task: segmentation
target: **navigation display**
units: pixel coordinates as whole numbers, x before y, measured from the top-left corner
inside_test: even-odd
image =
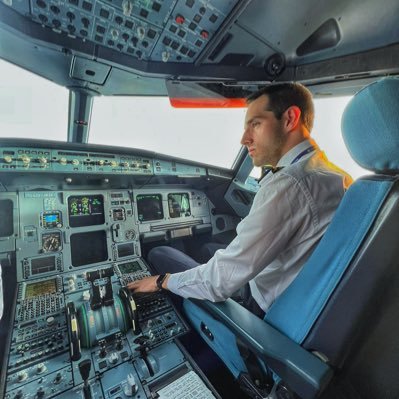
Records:
[[[56,279],[53,279],[49,280],[32,283],[28,283],[26,286],[24,299],[27,299],[47,294],[51,294],[56,292],[57,290]]]
[[[163,213],[162,200],[162,194],[144,194],[142,195],[137,195],[136,198],[138,214],[138,218],[140,222],[146,221],[163,219],[164,215]]]
[[[72,227],[77,227],[104,224],[104,199],[102,195],[92,195],[90,196],[70,196],[68,199],[68,203],[69,225]]]
[[[191,216],[190,204],[189,197],[189,193],[172,193],[168,195],[168,201],[169,215],[171,218],[186,217]]]

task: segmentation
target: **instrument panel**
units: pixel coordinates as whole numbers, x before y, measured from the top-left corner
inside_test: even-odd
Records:
[[[87,191],[36,191],[22,192],[16,195],[15,202],[19,204],[19,233],[15,240],[16,244],[17,280],[22,281],[37,277],[54,275],[90,265],[110,263],[141,256],[140,240],[145,243],[147,239],[163,241],[178,237],[190,236],[211,229],[211,218],[208,199],[205,194],[198,190],[179,188],[175,190],[165,189],[158,189]],[[10,217],[4,231],[13,232],[14,221]]]

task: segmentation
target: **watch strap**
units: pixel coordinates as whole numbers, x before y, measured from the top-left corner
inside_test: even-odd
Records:
[[[166,274],[162,274],[160,275],[159,275],[156,281],[156,284],[159,290],[163,290],[163,289],[162,285],[165,280],[167,275]]]

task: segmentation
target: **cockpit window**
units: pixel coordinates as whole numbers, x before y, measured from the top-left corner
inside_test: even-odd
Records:
[[[0,60],[0,137],[7,137],[40,139],[66,141],[67,137],[68,105],[68,90],[34,74],[13,65],[4,61]]]
[[[90,143],[130,147],[158,152],[168,155],[231,169],[239,151],[245,112],[244,108],[213,109],[209,108],[197,109],[173,108],[170,104],[168,97],[96,97],[94,101],[89,138]]]
[[[196,109],[173,108],[167,97],[103,97],[94,97],[89,138],[89,143],[137,148],[226,168],[232,168],[239,152],[245,114],[245,108],[200,108]],[[49,81],[4,61],[0,60],[0,137],[9,137],[67,141],[68,103],[68,90]],[[332,97],[328,98],[315,98],[315,121],[312,135],[331,161],[346,170],[355,178],[369,173],[351,159],[342,140],[340,123],[343,110],[351,97]],[[255,170],[250,174],[255,177],[259,177],[259,171]]]

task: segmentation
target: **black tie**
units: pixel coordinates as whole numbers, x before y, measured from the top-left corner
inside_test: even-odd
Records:
[[[274,167],[271,165],[264,165],[266,166],[262,166],[261,169],[262,170],[260,179],[257,181],[259,182],[270,172],[274,174],[284,168],[282,167]]]

